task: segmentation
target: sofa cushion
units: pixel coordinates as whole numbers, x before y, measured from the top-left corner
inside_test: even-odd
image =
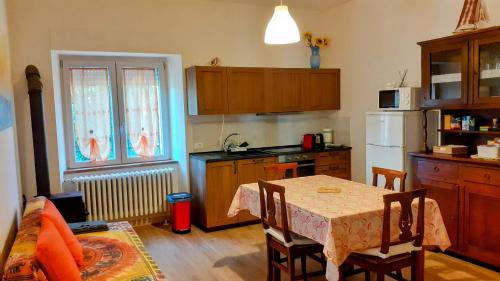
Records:
[[[28,200],[21,223],[15,240],[4,268],[4,275],[2,280],[7,281],[27,280],[42,281],[48,281],[35,256],[36,245],[41,225],[40,222],[40,214],[44,207],[46,199],[45,197],[39,197]]]
[[[41,216],[41,228],[37,242],[36,253],[36,257],[44,270],[44,271],[51,281],[61,281],[65,280],[70,281],[77,281],[81,280],[80,276],[80,272],[74,259],[64,240],[60,234],[57,228],[47,216]]]
[[[41,214],[42,218],[47,218],[51,220],[54,225],[65,242],[75,261],[78,266],[83,265],[83,252],[82,247],[76,237],[72,232],[68,225],[62,216],[53,203],[49,200],[47,200],[44,209]]]

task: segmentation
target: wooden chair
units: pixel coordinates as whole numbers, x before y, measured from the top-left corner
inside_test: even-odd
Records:
[[[289,231],[287,211],[285,196],[285,189],[283,186],[272,184],[262,180],[258,180],[261,212],[261,219],[266,237],[268,264],[268,281],[275,280],[281,280],[281,269],[290,275],[290,280],[308,280],[306,278],[325,274],[326,266],[326,262],[323,255],[323,245],[312,240]],[[322,264],[322,270],[314,272],[307,273],[306,266],[306,260],[307,256]],[[276,217],[276,204],[274,198],[275,193],[279,193],[279,203],[281,214],[281,225],[278,225]],[[297,276],[295,270],[295,260],[301,258],[301,264],[302,274]],[[322,256],[316,256],[319,252]],[[282,253],[285,257],[281,258]],[[286,261],[287,266],[283,265]]]
[[[291,171],[292,176],[290,176],[294,178],[297,177],[297,170],[298,164],[295,162],[291,163],[287,163],[273,164],[265,166],[264,165],[264,169],[266,174],[266,179],[269,180],[276,180],[283,179],[287,178],[287,171]]]
[[[369,271],[375,272],[377,276],[377,281],[383,281],[386,274],[387,275],[397,280],[405,280],[401,273],[401,269],[406,267],[411,266],[411,281],[416,280],[417,258],[418,251],[422,251],[422,243],[424,231],[424,214],[426,189],[419,189],[414,191],[388,194],[384,195],[384,213],[383,218],[382,241],[380,248],[373,248],[362,251],[351,253],[345,262],[348,265],[361,267],[365,272],[365,280],[370,280],[370,276]],[[398,241],[391,241],[390,220],[391,222],[391,206],[393,202],[399,202],[401,206],[401,214],[398,221],[399,233]],[[416,232],[412,233],[413,218],[412,203],[415,198],[418,198],[418,204],[416,228]],[[352,275],[348,273],[344,276]]]
[[[394,183],[396,178],[399,178],[400,182],[400,192],[404,192],[405,190],[405,181],[407,174],[406,172],[376,167],[372,167],[373,179],[372,185],[377,187],[378,183],[378,175],[383,175],[385,178],[385,184],[384,189],[394,190]]]

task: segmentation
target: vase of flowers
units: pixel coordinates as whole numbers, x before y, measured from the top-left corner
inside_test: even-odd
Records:
[[[304,39],[306,43],[306,46],[310,48],[311,49],[311,53],[310,60],[311,69],[319,69],[321,64],[320,49],[323,47],[328,47],[330,42],[329,38],[323,37],[325,38],[313,38],[312,33],[307,31],[304,35]]]

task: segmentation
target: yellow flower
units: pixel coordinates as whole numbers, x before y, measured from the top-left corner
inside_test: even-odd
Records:
[[[323,43],[324,47],[328,47],[330,44],[330,39],[325,37],[324,39],[323,37]]]
[[[310,40],[312,36],[312,33],[310,32],[305,32],[304,35],[304,39],[306,40]]]
[[[319,47],[322,47],[324,44],[324,42],[322,38],[316,38],[315,41],[315,45]]]

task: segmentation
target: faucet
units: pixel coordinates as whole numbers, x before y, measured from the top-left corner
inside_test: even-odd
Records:
[[[228,135],[225,139],[222,145],[222,148],[224,152],[228,152],[228,149],[232,146],[234,146],[234,144],[232,143],[226,146],[226,144],[229,138],[233,136],[239,136],[239,133],[232,133]]]

